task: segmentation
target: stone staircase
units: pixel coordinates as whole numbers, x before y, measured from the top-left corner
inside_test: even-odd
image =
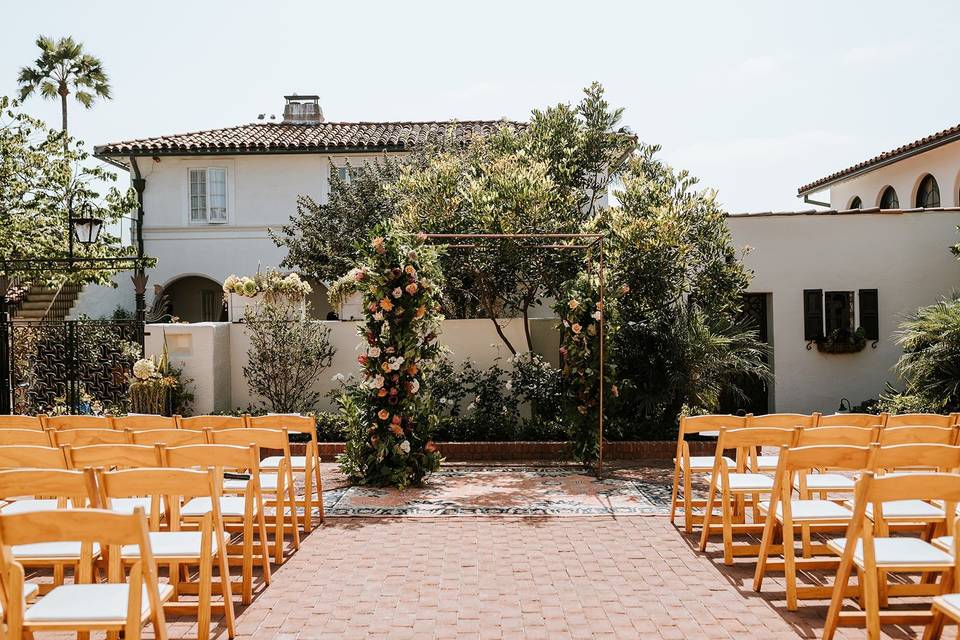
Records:
[[[80,292],[80,288],[74,285],[65,285],[60,289],[42,286],[31,286],[17,309],[13,310],[13,321],[63,320],[68,316]]]

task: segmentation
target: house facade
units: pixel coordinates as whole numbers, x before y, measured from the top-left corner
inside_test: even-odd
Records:
[[[297,210],[297,198],[303,194],[322,204],[328,199],[331,171],[338,171],[341,179],[349,180],[349,169],[387,154],[402,154],[439,136],[452,135],[463,141],[512,124],[501,121],[420,122],[325,122],[317,96],[286,96],[283,120],[212,130],[106,144],[95,147],[95,156],[143,178],[143,236],[146,254],[157,259],[157,266],[148,272],[153,293],[164,300],[170,316],[190,322],[226,320],[220,285],[229,274],[250,275],[261,269],[278,267],[287,253],[270,238],[270,229],[279,230]],[[74,308],[73,314],[102,315],[118,306],[133,309],[133,288],[126,275],[116,277],[117,288],[87,286]],[[330,311],[324,283],[313,282],[313,315],[324,319]]]
[[[894,339],[897,326],[906,315],[960,289],[960,264],[948,249],[960,239],[960,125],[894,149],[800,187],[797,194],[808,203],[831,207],[826,210],[733,214],[727,219],[736,245],[749,248],[745,261],[754,274],[748,300],[772,348],[771,361],[776,378],[766,400],[770,411],[835,411],[844,399],[854,406],[883,392],[888,382],[896,388],[900,384],[893,368],[901,352]]]

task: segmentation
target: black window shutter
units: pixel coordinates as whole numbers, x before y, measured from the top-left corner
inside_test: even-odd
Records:
[[[860,314],[860,325],[863,329],[864,333],[864,337],[868,340],[880,340],[879,321],[878,294],[878,289],[861,289],[859,292]]]
[[[804,340],[814,340],[823,337],[823,297],[822,290],[804,290],[803,294],[804,304]]]

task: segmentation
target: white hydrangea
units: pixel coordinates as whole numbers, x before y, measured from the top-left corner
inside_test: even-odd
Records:
[[[133,366],[133,376],[140,380],[148,380],[156,371],[156,366],[152,359],[139,359]]]

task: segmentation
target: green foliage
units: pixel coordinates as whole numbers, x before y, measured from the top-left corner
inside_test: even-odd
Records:
[[[881,397],[881,401],[892,408],[908,407],[912,411],[950,412],[960,410],[960,298],[956,297],[942,300],[922,308],[902,321],[895,335],[897,343],[904,351],[895,367],[906,386],[901,395],[889,391]]]
[[[121,257],[134,254],[132,249],[121,244],[120,238],[107,232],[108,226],[136,209],[136,197],[132,189],[122,192],[113,187],[101,195],[100,186],[115,181],[117,176],[100,167],[85,166],[89,156],[80,144],[49,128],[40,121],[22,112],[16,102],[0,96],[0,235],[0,256],[10,259],[66,258],[68,254],[67,224],[69,206],[78,215],[89,207],[95,207],[105,224],[99,240],[89,247],[75,242],[74,253],[77,258]],[[98,265],[94,268],[78,268],[71,274],[61,273],[42,264],[28,268],[9,268],[6,275],[17,276],[30,282],[55,286],[65,282],[108,284],[117,270],[106,265]]]
[[[436,421],[431,397],[424,377],[441,351],[436,339],[442,317],[440,313],[440,290],[443,277],[438,267],[438,253],[435,247],[424,244],[422,238],[394,232],[387,226],[369,242],[358,248],[359,264],[329,289],[331,305],[336,307],[351,293],[360,293],[364,309],[364,323],[358,328],[368,347],[359,357],[363,378],[356,395],[341,401],[349,439],[346,453],[341,459],[341,467],[352,480],[367,484],[403,487],[420,483],[427,474],[439,468],[441,457],[431,441]]]
[[[331,364],[335,350],[329,342],[330,329],[321,323],[310,320],[304,301],[274,295],[271,300],[247,306],[244,312],[244,320],[251,343],[247,353],[249,362],[243,367],[243,373],[253,394],[262,397],[264,407],[275,413],[305,413],[314,409],[321,397],[320,393],[312,390],[322,371]]]
[[[62,124],[63,133],[67,133],[67,98],[72,93],[76,101],[89,110],[97,97],[107,99],[111,98],[109,81],[101,61],[93,55],[84,52],[82,43],[77,42],[71,37],[63,37],[56,41],[46,36],[39,36],[35,42],[41,53],[34,62],[34,66],[21,68],[18,77],[21,99],[25,99],[37,91],[44,99],[57,99],[61,100]]]

